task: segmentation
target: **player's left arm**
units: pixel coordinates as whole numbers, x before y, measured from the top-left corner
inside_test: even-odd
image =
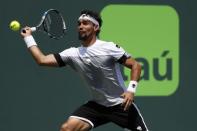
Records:
[[[130,80],[132,81],[136,81],[137,82],[140,78],[141,70],[141,66],[135,59],[130,57],[131,58],[127,58],[122,64],[128,68],[131,69],[130,76]]]
[[[134,58],[128,57],[130,58],[124,58],[123,56],[122,60],[122,64],[131,70],[130,73],[130,80],[129,87],[128,87],[126,92],[125,92],[121,95],[124,99],[123,103],[121,104],[124,106],[124,110],[127,110],[132,103],[134,99],[134,97],[136,90],[139,78],[140,78],[141,70],[141,66]]]

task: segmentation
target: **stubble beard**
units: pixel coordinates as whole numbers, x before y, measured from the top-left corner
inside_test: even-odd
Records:
[[[88,39],[88,35],[84,34],[82,34],[78,33],[78,39],[82,41],[84,41]]]

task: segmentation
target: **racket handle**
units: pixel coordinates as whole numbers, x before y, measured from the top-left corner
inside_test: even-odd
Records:
[[[31,32],[35,32],[36,31],[36,27],[31,27],[30,30],[31,28]],[[25,33],[27,32],[23,29],[22,32]]]
[[[32,27],[30,28],[32,32],[35,32],[36,31],[36,27]]]

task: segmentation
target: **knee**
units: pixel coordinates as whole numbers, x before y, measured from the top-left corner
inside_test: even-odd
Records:
[[[90,129],[90,125],[83,122],[77,120],[77,121],[73,119],[72,121],[71,119],[69,120],[63,124],[62,125],[60,129],[60,131],[89,131]]]
[[[67,123],[65,123],[61,126],[60,131],[73,131],[71,126]]]

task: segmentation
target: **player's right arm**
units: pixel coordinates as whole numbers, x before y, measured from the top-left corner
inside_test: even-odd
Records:
[[[43,66],[60,67],[59,66],[59,65],[56,60],[53,54],[45,55],[44,55],[40,49],[36,46],[31,46],[29,49],[30,52],[38,65]]]
[[[33,36],[32,38],[31,33],[31,29],[28,27],[26,27],[22,30],[25,30],[25,32],[21,31],[21,35],[25,38],[23,39],[26,39],[26,43],[29,50],[35,60],[38,65],[44,66],[59,67],[59,65],[57,61],[57,59],[56,59],[54,54],[45,55],[38,47],[35,41],[34,42],[34,38],[32,41]]]

